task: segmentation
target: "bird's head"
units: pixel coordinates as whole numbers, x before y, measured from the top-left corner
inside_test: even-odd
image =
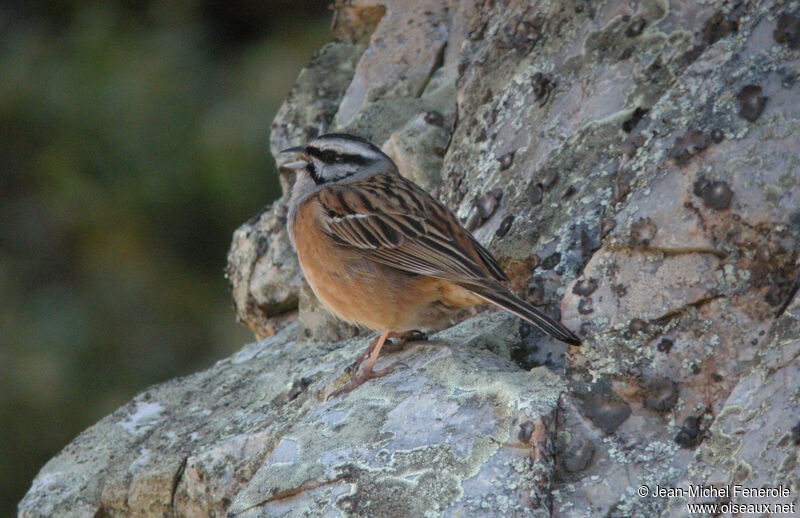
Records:
[[[316,137],[305,145],[285,149],[280,153],[290,156],[289,160],[281,164],[281,167],[295,170],[300,174],[306,174],[318,186],[335,183],[340,183],[348,179],[360,177],[372,172],[394,168],[390,158],[378,148],[364,139],[347,134],[332,133]]]

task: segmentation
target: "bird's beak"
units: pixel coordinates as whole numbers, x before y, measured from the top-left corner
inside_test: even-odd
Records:
[[[290,158],[287,162],[278,164],[282,168],[297,170],[305,168],[309,162],[309,158],[303,145],[290,148],[280,151],[280,155],[287,154],[292,154],[296,156]]]

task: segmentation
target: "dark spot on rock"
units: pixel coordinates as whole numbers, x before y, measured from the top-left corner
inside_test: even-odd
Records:
[[[636,107],[629,118],[624,121],[622,125],[622,129],[627,133],[630,133],[643,117],[647,114],[649,110],[641,107]]]
[[[527,294],[527,298],[530,303],[536,306],[540,306],[546,303],[544,284],[543,279],[537,277],[532,280],[528,286]]]
[[[483,104],[486,104],[492,101],[493,97],[493,93],[491,89],[487,89],[482,100]]]
[[[261,235],[257,241],[256,254],[257,258],[261,258],[267,251],[269,247],[269,241],[266,236]]]
[[[592,328],[592,323],[588,321],[581,323],[579,330],[579,335],[585,337],[589,334]]]
[[[482,223],[480,213],[476,210],[469,215],[466,220],[462,222],[467,230],[471,232],[476,230]]]
[[[628,26],[625,31],[625,35],[628,37],[635,37],[641,34],[645,27],[647,22],[644,18],[637,18],[631,22]]]
[[[723,141],[725,137],[724,133],[718,128],[713,128],[710,134],[711,138],[714,143],[719,143]]]
[[[693,194],[699,197],[702,197],[704,192],[710,185],[709,181],[701,177],[697,179],[693,186]]]
[[[796,49],[800,48],[800,18],[787,13],[782,13],[778,19],[777,26],[773,33],[774,38],[776,42],[787,45],[790,49]]]
[[[691,49],[684,53],[681,58],[684,67],[688,67],[692,63],[701,55],[705,47],[704,45],[700,44],[695,44]]]
[[[792,438],[794,442],[796,445],[800,445],[800,422],[798,422],[798,424],[794,426],[791,430],[792,434]]]
[[[722,381],[724,379],[723,376],[716,372],[711,374],[711,377],[714,382],[718,383]]]
[[[650,218],[641,218],[631,225],[631,243],[635,246],[649,246],[656,235],[657,231],[657,228]]]
[[[619,298],[625,297],[627,294],[627,287],[622,284],[612,285],[612,290],[616,295]]]
[[[574,184],[573,186],[572,184],[567,187],[562,195],[562,199],[567,199],[574,195],[577,191],[577,189]]]
[[[628,331],[632,334],[636,334],[647,331],[648,327],[647,322],[641,319],[632,319],[629,324]]]
[[[616,226],[616,221],[610,218],[606,218],[603,222],[601,230],[601,237],[605,237],[612,231],[613,231]]]
[[[472,41],[475,41],[483,39],[485,31],[488,25],[488,21],[477,18],[474,23],[471,27],[466,38]]]
[[[538,72],[531,77],[532,89],[535,100],[539,101],[540,107],[543,107],[547,102],[553,89],[555,88],[555,83],[551,76]]]
[[[661,83],[669,77],[669,73],[665,68],[660,54],[646,69],[644,74],[648,82],[652,84],[657,84]]]
[[[781,78],[781,85],[785,88],[791,88],[797,81],[800,76],[798,72],[786,67],[781,67],[776,71]]]
[[[506,235],[510,229],[515,218],[513,215],[507,215],[502,221],[495,233],[495,237],[502,237]]]
[[[550,168],[545,168],[539,173],[538,178],[538,184],[542,186],[545,189],[550,189],[558,180],[558,173],[554,169]]]
[[[520,429],[518,433],[518,439],[522,442],[527,444],[530,440],[535,429],[535,422],[528,420],[530,421],[526,421],[520,425]]]
[[[539,205],[542,201],[543,197],[543,189],[541,185],[535,184],[530,188],[529,193],[529,200],[532,205],[535,206]]]
[[[781,304],[782,301],[780,297],[780,289],[776,286],[772,286],[767,292],[765,296],[765,301],[771,306],[775,307]]]
[[[593,312],[594,310],[592,306],[592,300],[590,297],[586,297],[580,299],[578,306],[578,312],[583,315],[589,314]]]
[[[670,157],[674,159],[676,163],[681,164],[685,163],[693,156],[700,153],[708,147],[710,143],[710,138],[702,132],[693,128],[687,132],[684,136],[676,138],[673,147],[669,149],[668,153]]]
[[[758,119],[765,107],[768,98],[762,94],[762,88],[758,85],[749,84],[743,87],[737,95],[737,100],[739,104],[739,115],[748,121],[753,122]]]
[[[693,363],[690,367],[691,372],[695,375],[699,373],[701,370],[699,366],[697,364]]]
[[[593,278],[587,278],[589,279],[582,278],[576,282],[572,289],[573,293],[582,296],[589,296],[597,290],[598,284],[597,280]]]
[[[758,340],[757,339],[753,339],[750,341],[750,345],[753,346],[757,345],[758,344]]]
[[[520,323],[519,332],[521,338],[525,338],[530,335],[531,329],[531,325],[528,323],[524,321]]]
[[[593,227],[589,229],[581,224],[580,233],[580,241],[581,261],[588,261],[595,251],[599,250],[602,244],[601,238],[599,230]]]
[[[668,354],[675,343],[669,339],[665,338],[661,340],[657,346],[658,351],[663,352]]]
[[[629,59],[632,55],[634,51],[634,47],[632,46],[628,46],[621,52],[618,58],[619,61],[623,61]]]
[[[703,46],[709,46],[713,44],[717,41],[729,35],[738,31],[738,21],[727,17],[720,11],[716,11],[705,23],[700,35]]]
[[[685,448],[692,448],[696,446],[701,442],[703,433],[701,427],[701,422],[702,416],[689,416],[684,421],[682,426],[674,439],[676,443]]]
[[[596,385],[595,391],[577,395],[582,398],[582,408],[587,416],[595,425],[606,433],[612,433],[630,416],[631,412],[629,405],[619,398],[611,389],[609,384],[601,382]]]
[[[428,124],[439,127],[442,127],[444,123],[444,119],[441,113],[434,111],[428,111],[425,115],[425,122]]]
[[[637,149],[641,147],[644,143],[644,138],[641,133],[636,133],[628,136],[623,143],[622,149],[626,156],[631,157],[635,155]]]
[[[513,151],[508,153],[507,153],[499,158],[500,170],[505,170],[509,168],[512,164],[514,159],[515,152]]]
[[[433,149],[434,154],[440,158],[445,156],[446,152],[446,148],[439,146],[435,146]]]
[[[563,464],[565,471],[573,473],[582,471],[587,468],[593,457],[595,448],[592,442],[586,439],[576,448],[570,450],[564,455]]]
[[[543,260],[541,265],[543,269],[547,270],[551,270],[560,263],[561,259],[560,253],[556,252],[550,255]]]
[[[730,207],[733,192],[725,181],[720,181],[711,182],[700,177],[693,185],[693,193],[702,199],[705,206],[717,210],[724,210]]]
[[[483,222],[484,222],[492,216],[496,210],[503,193],[501,189],[496,188],[483,195],[475,199],[474,203]]]
[[[679,387],[677,383],[667,378],[658,376],[648,379],[645,383],[643,387],[647,395],[643,403],[646,408],[660,412],[664,412],[672,409],[677,404],[679,393]]]
[[[307,387],[314,381],[310,378],[303,377],[294,381],[292,386],[289,392],[287,397],[288,401],[292,401],[297,398],[300,394],[304,392],[307,388]]]
[[[627,166],[619,168],[615,179],[614,190],[614,199],[616,203],[624,199],[631,191],[631,185],[635,174],[632,168]]]
[[[544,30],[544,26],[546,19],[541,15],[536,15],[533,19],[527,20],[522,16],[518,16],[512,19],[503,29],[499,37],[495,43],[498,48],[513,48],[519,53],[524,55],[529,53],[543,36]]]

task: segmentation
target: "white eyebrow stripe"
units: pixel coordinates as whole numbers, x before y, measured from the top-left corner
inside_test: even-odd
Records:
[[[320,151],[332,151],[340,154],[349,155],[362,156],[366,158],[375,158],[379,156],[374,151],[363,144],[358,142],[354,142],[343,140],[339,140],[332,142],[323,144],[319,146]]]

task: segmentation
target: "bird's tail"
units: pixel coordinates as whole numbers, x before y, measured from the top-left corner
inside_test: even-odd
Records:
[[[563,342],[573,345],[580,345],[580,339],[572,332],[528,303],[520,299],[499,283],[463,286],[487,301],[515,314],[528,322],[543,332]]]

